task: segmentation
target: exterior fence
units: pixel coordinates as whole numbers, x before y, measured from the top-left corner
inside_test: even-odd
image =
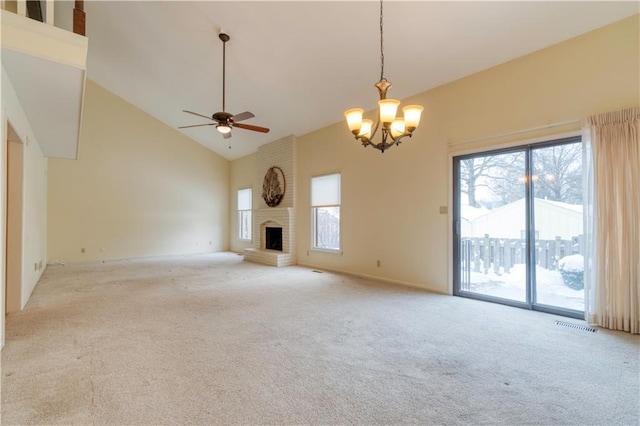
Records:
[[[466,290],[471,282],[471,272],[477,272],[487,274],[491,271],[497,274],[508,273],[515,264],[526,264],[527,258],[526,240],[520,239],[491,238],[486,234],[484,238],[462,238],[460,256],[461,287]],[[562,240],[560,236],[552,240],[536,240],[534,251],[535,264],[549,270],[557,270],[559,259],[574,254],[584,255],[583,235],[573,237],[569,240]]]

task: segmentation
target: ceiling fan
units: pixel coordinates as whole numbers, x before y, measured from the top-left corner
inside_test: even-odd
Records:
[[[182,110],[184,112],[214,121],[211,123],[191,125],[177,127],[180,129],[195,127],[215,125],[217,129],[223,136],[226,139],[231,137],[231,130],[235,127],[247,130],[255,131],[263,133],[268,133],[270,129],[263,127],[237,122],[246,120],[254,117],[254,114],[248,111],[233,115],[225,111],[225,80],[226,74],[225,70],[226,64],[226,44],[230,39],[229,35],[221,31],[218,36],[223,43],[223,82],[222,111],[214,113],[212,117],[187,110]]]

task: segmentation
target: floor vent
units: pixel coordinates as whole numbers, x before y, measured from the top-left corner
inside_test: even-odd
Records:
[[[593,333],[597,332],[597,329],[589,326],[580,325],[561,321],[555,321],[555,324],[559,326],[571,328],[584,331],[593,332]]]
[[[316,270],[312,270],[312,272],[319,273],[323,273],[323,271]]]

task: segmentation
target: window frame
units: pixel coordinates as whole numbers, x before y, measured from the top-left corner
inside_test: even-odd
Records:
[[[237,223],[237,241],[242,242],[253,242],[253,226],[252,222],[253,198],[253,191],[252,187],[244,187],[242,188],[238,188],[236,192],[236,197]],[[250,192],[250,209],[240,209],[238,201],[241,191],[247,191],[248,189]],[[243,215],[247,213],[249,214],[248,227],[248,232],[249,238],[247,239],[241,237],[243,233]]]
[[[335,172],[327,173],[310,177],[310,203],[311,227],[310,250],[313,251],[342,254],[342,208],[341,204],[342,194],[342,174],[339,170]],[[318,232],[317,227],[317,216],[319,208],[335,208],[336,206],[339,210],[338,235],[338,248],[333,248],[317,247],[317,236]],[[323,204],[313,205],[313,180],[324,177],[336,175],[339,177],[339,187],[338,204]]]

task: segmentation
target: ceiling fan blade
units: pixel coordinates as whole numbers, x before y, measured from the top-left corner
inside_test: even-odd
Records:
[[[231,132],[227,132],[227,133],[222,134],[224,139],[227,139],[232,137],[232,136]]]
[[[206,118],[210,120],[213,120],[212,117],[204,115],[194,112],[186,110],[183,110],[183,112],[184,112],[195,115],[201,117]]]
[[[252,113],[248,111],[246,111],[239,114],[234,115],[232,118],[234,122],[242,121],[248,119],[255,117],[256,116]]]
[[[195,127],[206,126],[216,125],[218,123],[206,123],[208,124],[203,124],[193,125],[181,126],[177,128],[180,129]]]
[[[234,127],[242,128],[243,129],[255,131],[263,133],[267,133],[271,130],[270,129],[263,127],[247,124],[238,123],[234,123]]]

